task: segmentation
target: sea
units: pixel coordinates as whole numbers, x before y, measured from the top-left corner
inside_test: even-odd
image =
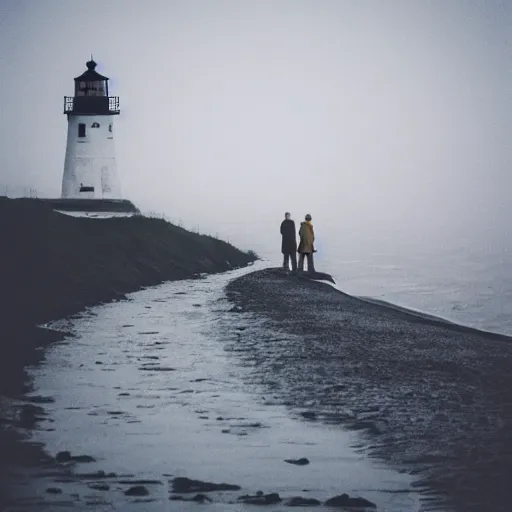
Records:
[[[355,230],[343,229],[342,223],[316,223],[315,228],[317,253],[315,263],[316,269],[330,273],[341,290],[352,295],[369,297],[440,317],[461,324],[488,331],[512,335],[512,237],[509,233],[508,223],[504,222],[487,225],[430,229],[408,229],[404,226],[388,226],[373,230]],[[277,236],[264,238],[258,234],[251,242],[257,253],[271,264],[281,265],[280,240]]]

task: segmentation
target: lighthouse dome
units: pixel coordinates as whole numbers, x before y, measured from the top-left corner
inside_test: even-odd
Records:
[[[79,76],[74,79],[76,81],[91,82],[104,81],[109,80],[109,78],[100,74],[95,70],[97,63],[92,59],[86,63],[87,70]]]

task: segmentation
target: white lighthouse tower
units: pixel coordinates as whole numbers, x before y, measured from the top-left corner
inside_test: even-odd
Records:
[[[68,122],[67,142],[62,185],[62,199],[121,199],[121,189],[116,167],[113,118],[119,114],[119,97],[109,97],[108,78],[95,71],[97,63],[92,59],[86,63],[87,69],[83,74],[74,79],[75,83],[74,97],[64,97],[64,112],[67,116]]]

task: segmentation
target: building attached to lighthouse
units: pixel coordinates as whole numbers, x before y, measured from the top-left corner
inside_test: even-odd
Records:
[[[62,185],[62,198],[77,199],[121,199],[121,188],[116,166],[114,136],[114,116],[119,115],[119,98],[109,96],[108,83],[109,79],[95,71],[97,64],[92,59],[86,63],[87,70],[74,80],[75,84],[74,97],[64,97],[64,112],[67,116],[68,122],[67,142]]]

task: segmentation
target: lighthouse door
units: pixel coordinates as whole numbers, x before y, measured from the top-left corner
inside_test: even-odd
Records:
[[[112,189],[110,181],[110,175],[109,171],[108,166],[103,166],[101,169],[101,177],[102,195],[104,196],[112,193]]]

